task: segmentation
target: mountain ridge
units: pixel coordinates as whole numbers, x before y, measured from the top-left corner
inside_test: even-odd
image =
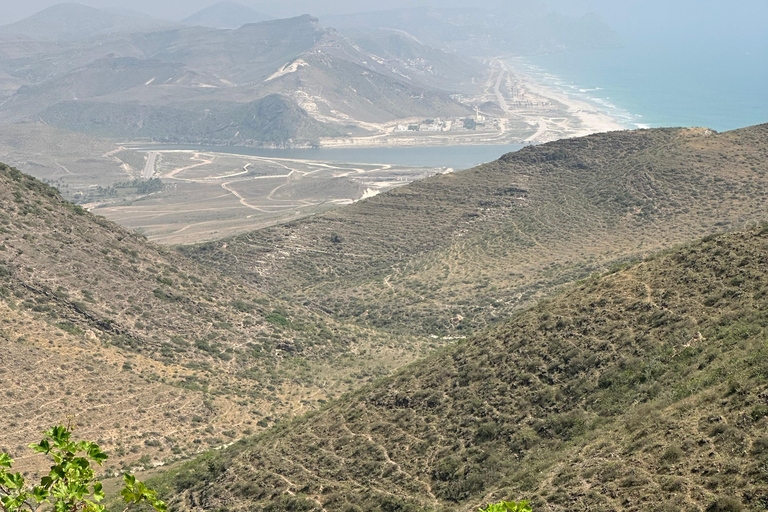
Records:
[[[305,510],[473,510],[497,499],[531,499],[534,507],[564,512],[578,506],[590,510],[758,510],[768,499],[768,480],[760,468],[767,458],[765,358],[768,228],[764,225],[746,231],[714,236],[651,256],[646,261],[576,284],[486,332],[451,347],[309,415],[180,468],[156,482],[179,510]]]
[[[123,14],[90,7],[76,2],[67,2],[54,5],[20,21],[0,27],[4,34],[12,34],[25,36],[43,40],[80,40],[111,33],[122,33],[151,30],[174,25],[174,23],[145,16]]]
[[[291,300],[307,303],[360,324],[400,333],[454,337],[474,332],[536,299],[541,293],[609,266],[707,233],[712,229],[761,220],[767,207],[764,193],[767,124],[719,134],[705,129],[663,129],[606,133],[526,148],[474,169],[437,176],[330,213],[228,239],[182,248],[183,253]]]
[[[86,41],[37,46],[19,41],[0,54],[0,70],[8,75],[7,86],[13,89],[21,79],[23,84],[0,105],[0,119],[7,123],[40,118],[59,128],[91,132],[105,128],[114,137],[148,137],[158,141],[261,145],[310,145],[319,139],[357,136],[382,130],[380,124],[406,117],[470,116],[473,110],[454,99],[447,85],[453,82],[458,89],[484,71],[481,65],[409,42],[412,55],[405,59],[392,54],[383,59],[357,46],[333,29],[322,27],[314,17],[307,15],[244,25],[234,30],[199,27],[168,28],[129,34],[118,33]],[[225,138],[220,126],[227,117],[239,117],[238,110],[276,93],[295,105],[286,107],[281,130],[254,132],[238,140],[233,129]],[[131,126],[143,124],[130,112],[135,106],[145,110],[141,117],[154,127],[143,134],[132,133]],[[150,121],[152,117],[171,121],[165,124]],[[440,65],[433,68],[425,58],[433,59]],[[303,129],[307,136],[289,134]],[[442,89],[431,84],[440,81]]]

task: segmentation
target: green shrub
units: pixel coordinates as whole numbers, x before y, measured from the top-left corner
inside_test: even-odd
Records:
[[[96,480],[93,464],[100,466],[109,458],[96,443],[85,441],[71,441],[72,430],[63,426],[55,426],[44,433],[44,437],[41,441],[30,445],[34,452],[52,457],[54,463],[48,475],[42,477],[39,485],[29,485],[21,474],[9,472],[14,462],[7,453],[0,453],[0,509],[4,512],[28,511],[33,512],[39,509],[46,502],[57,512],[105,512],[105,507],[99,504],[105,497],[101,482]],[[126,474],[121,495],[128,508],[146,502],[159,512],[166,512],[166,504],[157,498],[157,493],[136,480],[134,476]]]
[[[512,502],[502,501],[495,504],[490,504],[485,508],[479,508],[480,512],[532,512],[532,508],[529,501]]]
[[[706,512],[740,512],[743,510],[743,506],[741,502],[735,498],[727,497],[721,497],[707,507]]]

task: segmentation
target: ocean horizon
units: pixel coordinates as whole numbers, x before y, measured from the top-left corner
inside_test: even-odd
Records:
[[[768,122],[768,48],[764,44],[726,46],[710,45],[693,50],[688,46],[660,45],[634,41],[618,48],[548,54],[518,59],[523,70],[540,83],[562,90],[570,96],[588,101],[629,128],[644,128],[674,126],[700,126],[724,131]]]

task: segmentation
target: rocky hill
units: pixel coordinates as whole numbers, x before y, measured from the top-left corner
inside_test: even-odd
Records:
[[[532,55],[570,50],[590,49],[615,46],[621,44],[620,38],[605,21],[594,15],[580,16],[565,16],[551,10],[546,3],[539,1],[508,0],[458,8],[429,7],[397,8],[326,17],[322,20],[345,33],[381,29],[397,30],[414,38],[427,45],[465,55],[492,57],[505,53],[520,55]]]
[[[149,17],[138,12],[131,14],[113,12],[71,2],[54,5],[15,23],[1,26],[0,31],[5,35],[10,35],[49,41],[63,41],[83,40],[108,34],[137,32],[157,29],[174,25],[170,22]]]
[[[40,116],[46,123],[64,129],[100,137],[124,138],[197,144],[224,144],[284,146],[309,144],[323,137],[343,136],[350,133],[348,129],[315,120],[304,109],[280,94],[272,94],[249,103],[237,104],[215,102],[203,104],[182,106],[155,106],[124,104],[112,104],[96,101],[91,102],[73,101],[59,103],[45,110]]]
[[[191,261],[61,199],[57,191],[15,169],[0,164],[0,343],[4,355],[0,364],[0,381],[6,390],[1,410],[13,427],[0,432],[0,447],[8,448],[24,462],[30,454],[23,446],[44,426],[73,417],[83,431],[102,438],[118,463],[147,467],[226,443],[303,410],[317,408],[324,400],[387,373],[422,354],[420,346],[338,322],[324,314],[274,298]]]
[[[763,510],[768,502],[768,437],[764,434],[768,420],[766,339],[768,283],[768,227],[713,237],[647,258],[644,262],[598,277],[593,276],[484,333],[449,348],[388,378],[307,416],[185,466],[158,481],[176,510],[313,510],[470,511],[498,499],[532,499],[534,510],[647,511],[720,511]]]
[[[768,124],[720,134],[704,129],[664,129],[608,133],[527,148],[475,169],[434,177],[327,214],[217,242],[184,249],[185,254],[291,301],[305,303],[361,325],[400,333],[455,337],[475,332],[539,298],[556,287],[621,262],[719,230],[763,219],[768,205]]]
[[[410,41],[408,47],[379,56],[357,45],[334,30],[322,26],[309,15],[288,19],[246,24],[235,30],[206,28],[198,26],[123,33],[119,31],[84,40],[49,43],[25,39],[10,39],[0,47],[0,123],[39,119],[55,127],[112,137],[160,141],[258,145],[309,145],[324,137],[360,135],[383,129],[378,124],[405,118],[472,115],[473,110],[452,97],[486,73],[483,65]],[[268,111],[276,117],[263,119],[259,103],[278,93],[283,107]]]

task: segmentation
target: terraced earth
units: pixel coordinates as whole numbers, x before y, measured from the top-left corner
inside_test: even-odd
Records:
[[[15,426],[0,433],[0,445],[11,449],[20,460],[28,460],[22,440],[52,421],[67,422],[69,414],[85,433],[98,431],[102,440],[122,440],[124,450],[107,442],[118,455],[115,464],[133,464],[146,455],[142,467],[225,444],[299,412],[318,407],[324,400],[385,374],[423,354],[428,347],[339,322],[325,314],[267,296],[260,291],[223,276],[63,200],[55,189],[0,163],[0,344],[3,348],[0,379],[4,387],[3,413]]]
[[[741,226],[763,219],[768,205],[768,124],[720,134],[704,129],[664,129],[606,133],[527,148],[475,169],[431,178],[336,211],[265,230],[182,249],[185,254],[290,301],[333,314],[340,319],[402,335],[460,336],[481,330],[566,283],[627,260],[716,231]]]
[[[530,497],[556,511],[582,506],[590,510],[638,510],[647,503],[719,510],[757,509],[768,501],[763,470],[764,387],[765,229],[768,124],[721,134],[703,129],[671,129],[609,133],[528,148],[476,169],[431,178],[313,218],[178,251],[159,246],[63,200],[56,190],[8,166],[0,165],[0,323],[2,414],[15,427],[0,434],[0,447],[13,453],[27,473],[42,469],[23,446],[35,432],[53,422],[71,422],[87,436],[98,437],[113,456],[106,472],[171,464],[211,448],[221,448],[276,424],[265,434],[173,471],[158,483],[178,510],[248,510],[467,509],[500,497]],[[747,226],[750,230],[708,240],[600,279],[592,279],[522,314],[518,312],[577,279],[714,231]],[[325,406],[326,401],[390,374],[436,349],[440,352],[392,377]],[[475,337],[441,349],[454,338]],[[293,422],[288,420],[305,411],[316,411]]]
[[[721,511],[764,510],[768,504],[768,388],[765,377],[768,367],[768,226],[714,237],[658,255],[625,269],[587,279],[489,331],[444,350],[319,411],[184,466],[155,481],[172,501],[173,510],[436,511],[469,511],[500,498],[532,499],[534,510],[565,511]]]

